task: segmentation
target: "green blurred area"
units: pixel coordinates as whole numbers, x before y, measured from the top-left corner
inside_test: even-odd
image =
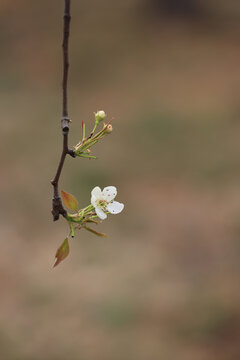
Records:
[[[1,145],[1,237],[0,268],[1,290],[0,331],[0,358],[6,360],[86,360],[172,360],[239,360],[240,310],[239,274],[240,240],[240,141],[240,73],[239,69],[240,57],[240,4],[233,0],[226,1],[127,0],[120,2],[106,0],[72,1],[72,15],[70,45],[69,111],[72,121],[69,139],[72,146],[80,140],[82,119],[89,130],[93,127],[94,111],[104,109],[112,121],[114,131],[94,148],[98,161],[67,158],[59,187],[77,196],[81,207],[88,205],[92,187],[114,185],[118,188],[118,200],[125,204],[124,212],[117,216],[111,216],[98,227],[99,231],[108,233],[106,240],[83,231],[70,243],[71,254],[60,266],[52,270],[55,251],[64,239],[68,230],[64,219],[53,224],[50,211],[52,194],[50,180],[54,176],[62,145],[60,124],[62,60],[61,52],[63,1],[47,1],[35,2],[23,0],[14,2],[0,1],[0,32],[1,54],[0,63]]]

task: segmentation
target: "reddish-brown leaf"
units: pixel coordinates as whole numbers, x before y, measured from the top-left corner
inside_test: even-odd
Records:
[[[56,258],[55,263],[53,267],[55,267],[61,262],[68,256],[70,251],[69,246],[68,239],[67,237],[58,249],[56,253],[55,258]]]
[[[61,193],[62,199],[64,204],[67,208],[71,210],[76,211],[78,210],[78,202],[77,200],[73,195],[62,190]]]

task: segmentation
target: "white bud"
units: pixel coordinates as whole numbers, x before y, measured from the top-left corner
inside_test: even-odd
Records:
[[[98,121],[98,123],[103,120],[106,116],[106,113],[102,110],[101,110],[96,113],[95,114],[95,119],[97,123]]]
[[[108,124],[105,131],[108,135],[109,134],[113,131],[113,128],[111,124]]]

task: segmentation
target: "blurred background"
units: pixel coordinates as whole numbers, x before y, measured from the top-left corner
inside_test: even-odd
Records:
[[[1,298],[0,319],[0,358],[6,360],[173,360],[240,360],[240,293],[239,289],[240,251],[240,66],[240,2],[232,0],[132,0],[116,1],[104,0],[72,1],[72,14],[70,46],[69,113],[72,120],[69,141],[72,146],[80,140],[82,119],[91,130],[94,120],[93,112],[103,109],[113,121],[114,132],[94,147],[94,153],[100,158],[96,161],[67,158],[59,188],[76,195],[81,206],[88,206],[92,187],[114,185],[118,188],[118,201],[125,203],[124,212],[117,216],[110,216],[96,229],[109,235],[103,239],[82,231],[70,243],[71,255],[53,271],[54,254],[68,232],[67,223],[62,219],[53,224],[51,214],[52,187],[50,181],[55,173],[62,146],[60,123],[61,112],[62,40],[62,20],[64,1],[0,0],[0,45],[1,166],[0,267]]]

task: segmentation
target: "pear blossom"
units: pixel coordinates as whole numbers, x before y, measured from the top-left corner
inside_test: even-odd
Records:
[[[112,186],[105,187],[102,192],[100,187],[97,186],[92,190],[91,195],[91,203],[95,209],[96,213],[99,218],[103,220],[107,218],[107,216],[106,212],[108,212],[112,214],[116,214],[120,213],[123,209],[125,205],[114,200],[117,194],[117,190],[116,187]]]

